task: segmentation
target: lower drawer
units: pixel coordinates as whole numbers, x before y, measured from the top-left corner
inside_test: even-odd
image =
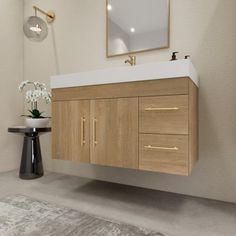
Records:
[[[188,160],[188,135],[170,135],[144,134],[140,134],[139,139],[139,169],[144,170],[152,171],[156,171],[166,173],[184,175],[189,175]]]

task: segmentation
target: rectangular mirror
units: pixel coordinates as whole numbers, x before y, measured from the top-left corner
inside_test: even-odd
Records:
[[[106,8],[107,14],[107,57],[110,57],[145,51],[167,48],[169,47],[169,0],[107,0]]]

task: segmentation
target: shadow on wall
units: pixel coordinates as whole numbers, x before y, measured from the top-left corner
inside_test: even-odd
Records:
[[[50,28],[51,28],[52,42],[53,49],[55,62],[56,74],[58,75],[60,74],[59,57],[57,44],[55,32],[53,23],[52,25],[51,23]]]
[[[199,115],[200,134],[199,138],[200,150],[200,156],[201,167],[204,171],[206,176],[205,183],[214,191],[228,190],[236,201],[236,192],[231,192],[235,188],[236,178],[236,147],[235,143],[236,137],[236,109],[231,109],[235,107],[236,95],[236,82],[235,78],[236,70],[236,49],[235,45],[236,39],[236,33],[234,29],[236,28],[236,22],[235,18],[236,12],[236,5],[234,0],[228,1],[219,1],[211,20],[206,29],[205,34],[196,50],[195,55],[197,67],[202,73],[200,78],[199,101]],[[204,159],[204,164],[201,160]]]

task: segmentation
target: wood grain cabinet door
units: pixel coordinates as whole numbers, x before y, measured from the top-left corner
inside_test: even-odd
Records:
[[[90,102],[86,100],[82,101],[60,101],[52,103],[52,153],[53,159],[68,160],[72,160],[81,162],[86,163],[90,163],[89,150],[90,143],[89,139],[90,135],[89,132],[89,118]]]
[[[91,100],[90,109],[91,124],[90,131],[91,136],[90,137],[91,142],[90,151],[90,159],[92,164],[128,168],[138,168],[138,98],[118,98],[116,99],[103,99]]]

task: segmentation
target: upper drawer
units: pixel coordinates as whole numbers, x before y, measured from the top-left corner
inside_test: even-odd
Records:
[[[144,133],[148,133],[171,134],[188,134],[188,95],[179,95],[177,96],[166,96],[150,97],[140,98],[139,103],[139,132]]]

